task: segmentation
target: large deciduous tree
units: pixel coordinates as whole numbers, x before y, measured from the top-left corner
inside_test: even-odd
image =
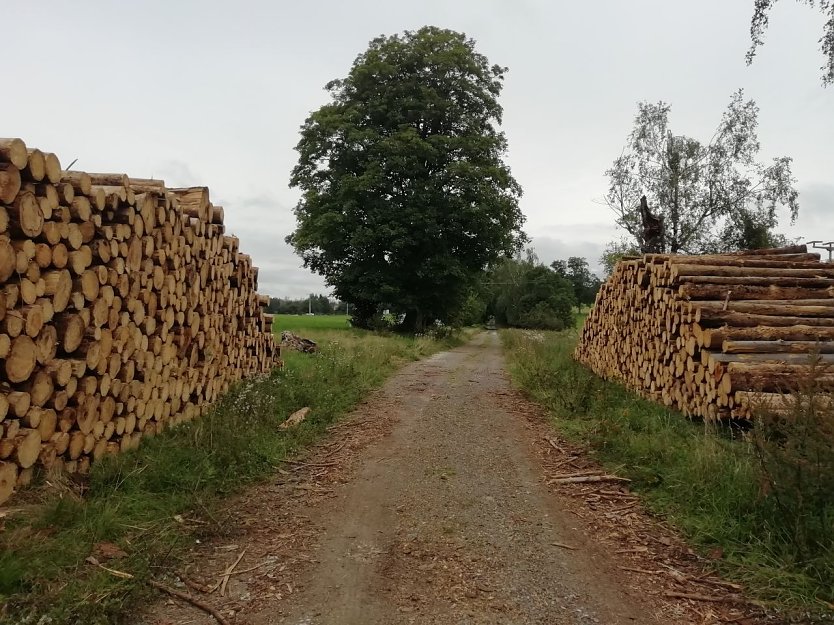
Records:
[[[768,165],[757,161],[760,146],[756,133],[758,108],[753,100],[744,100],[743,91],[735,92],[712,138],[706,143],[684,135],[674,135],[669,126],[670,105],[663,103],[641,103],[626,148],[607,172],[609,187],[606,202],[616,213],[617,223],[634,237],[641,250],[693,253],[726,250],[741,247],[757,247],[775,238],[771,230],[778,224],[777,208],[786,207],[794,220],[799,210],[790,157],[775,158]],[[653,228],[660,224],[664,232],[649,245],[645,212],[640,209],[643,194],[648,198]]]
[[[824,65],[820,68],[822,72],[822,83],[827,86],[834,84],[834,0],[797,0],[811,7],[816,7],[822,12],[826,19],[822,36],[819,40],[821,50],[825,58]],[[751,40],[751,46],[747,53],[747,64],[751,64],[758,48],[763,44],[763,36],[769,24],[769,14],[777,0],[754,0],[754,12],[751,22],[750,32]]]
[[[291,185],[303,191],[295,211],[298,227],[287,239],[311,269],[323,275],[339,299],[353,303],[360,325],[384,307],[405,314],[405,328],[419,331],[432,320],[452,317],[480,272],[501,255],[513,253],[524,239],[518,201],[522,190],[503,161],[508,143],[499,128],[503,113],[498,101],[506,69],[490,63],[464,34],[428,26],[416,31],[374,39],[354,63],[347,77],[326,84],[332,100],[310,115],[301,129],[298,164],[292,172]]]

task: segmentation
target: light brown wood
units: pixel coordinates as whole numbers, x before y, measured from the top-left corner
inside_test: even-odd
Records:
[[[19,170],[25,168],[28,162],[28,152],[25,144],[20,138],[0,138],[0,161],[8,162],[12,164]]]
[[[13,492],[17,483],[18,469],[16,463],[4,461],[0,463],[0,504],[9,499]]]
[[[28,157],[27,164],[25,170],[25,175],[30,179],[36,181],[42,181],[46,175],[46,161],[44,153],[37,149],[27,149]]]
[[[250,374],[265,373],[278,362],[280,353],[261,308],[270,300],[256,293],[258,272],[250,257],[239,253],[239,240],[224,235],[223,208],[211,205],[207,187],[168,190],[162,181],[128,178],[121,174],[92,174],[61,170],[57,156],[28,148],[21,142],[0,140],[0,329],[0,357],[5,362],[0,377],[0,461],[13,467],[8,483],[22,485],[32,479],[35,464],[81,473],[89,471],[91,461],[121,450],[135,449],[142,437],[161,434],[170,426],[199,417],[232,383]]]
[[[11,163],[6,163],[0,162],[0,202],[8,204],[14,201],[21,188],[21,178],[19,169]]]
[[[751,410],[735,400],[739,392],[761,389],[791,393],[812,369],[812,356],[824,366],[834,363],[834,284],[831,280],[832,269],[800,245],[780,250],[758,250],[749,254],[697,257],[687,256],[649,255],[620,262],[609,280],[603,285],[583,330],[574,356],[606,378],[616,379],[648,398],[705,419],[751,418]],[[834,381],[824,369],[818,380],[825,387]]]
[[[24,192],[17,195],[12,204],[6,208],[10,220],[9,228],[14,236],[33,238],[38,236],[42,231],[44,223],[43,213],[38,202],[34,195],[28,192]]]

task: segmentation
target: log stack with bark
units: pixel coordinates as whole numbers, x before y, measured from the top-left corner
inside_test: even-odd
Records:
[[[790,397],[813,379],[818,390],[834,393],[834,265],[823,263],[803,245],[716,255],[693,256],[652,254],[622,260],[602,287],[583,329],[574,356],[604,378],[618,381],[648,398],[704,419],[751,418],[752,410],[763,404],[787,411]]]
[[[258,269],[239,249],[239,239],[225,234],[222,207],[212,205],[207,188],[168,189],[161,180],[131,178],[126,175],[64,171],[56,155],[27,147],[21,139],[0,139],[0,440],[0,503],[8,497],[15,486],[28,482],[37,466],[84,473],[96,457],[137,447],[141,438],[197,417],[237,379],[271,370],[279,361],[279,349],[263,310],[269,298],[257,294]]]

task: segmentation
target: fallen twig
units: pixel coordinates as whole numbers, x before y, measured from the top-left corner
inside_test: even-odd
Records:
[[[553,478],[553,479],[546,481],[548,485],[556,484],[579,483],[602,482],[630,482],[630,479],[611,475],[586,475],[582,476],[573,476]]]
[[[729,602],[738,602],[739,598],[736,596],[728,596],[720,597],[697,594],[671,591],[667,591],[663,595],[669,598],[675,598],[706,602],[718,603]]]
[[[182,600],[200,609],[214,617],[220,625],[230,625],[228,621],[215,609],[192,596],[187,593],[166,586],[154,580],[147,580],[150,585],[166,593]]]
[[[225,596],[226,587],[228,583],[230,577],[232,573],[242,559],[245,554],[247,549],[245,547],[235,561],[231,566],[227,568],[222,577],[222,580],[220,586],[220,595]]]
[[[236,570],[229,573],[229,575],[238,575],[250,572],[256,570],[269,563],[270,561],[266,560],[252,567],[246,569],[240,570]]]
[[[557,451],[561,452],[565,452],[564,451],[553,439],[549,437],[545,437],[545,440],[549,443],[551,447]]]
[[[307,462],[292,460],[285,460],[286,463],[295,465],[299,467],[328,467],[337,466],[338,462],[334,461],[328,462]]]
[[[209,594],[214,591],[211,587],[200,583],[182,574],[177,575],[184,584],[190,588],[199,592]]]
[[[620,566],[617,567],[621,570],[639,573],[645,574],[649,574],[654,575],[664,573],[664,570],[651,570],[632,567]]]
[[[114,569],[109,568],[103,565],[93,556],[89,556],[85,561],[98,567],[116,577],[124,579],[132,579],[135,577],[132,574]]]
[[[570,550],[577,550],[578,548],[576,547],[561,543],[557,542],[552,542],[551,545],[554,546],[559,547]]]
[[[627,504],[610,510],[609,513],[613,513],[622,512],[628,510],[637,506],[638,502],[639,501],[635,500]]]

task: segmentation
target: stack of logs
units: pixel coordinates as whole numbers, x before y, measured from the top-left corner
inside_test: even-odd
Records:
[[[64,468],[68,472],[86,472],[94,458],[136,447],[141,438],[203,414],[212,401],[243,377],[271,370],[279,361],[279,349],[271,333],[271,319],[261,311],[269,299],[256,293],[258,272],[247,255],[238,252],[238,239],[224,234],[222,207],[211,205],[207,188],[169,189],[159,180],[129,178],[123,174],[95,174],[62,170],[56,155],[28,148],[20,139],[0,139],[0,359],[0,503],[8,497],[15,486],[29,481],[36,466]]]
[[[787,411],[790,396],[813,377],[821,391],[834,391],[834,269],[834,265],[822,263],[818,254],[810,254],[804,245],[709,256],[662,255],[654,254],[622,260],[600,291],[582,331],[574,356],[605,379],[617,380],[646,397],[682,411],[686,415],[712,419],[735,418],[748,419],[761,404]]]

